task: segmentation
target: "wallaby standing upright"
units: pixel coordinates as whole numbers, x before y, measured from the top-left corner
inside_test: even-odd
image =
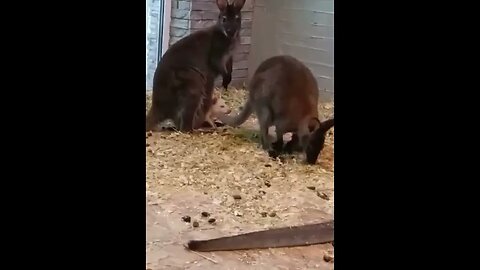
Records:
[[[240,125],[245,122],[254,110],[257,116],[260,127],[261,142],[263,149],[268,150],[270,155],[276,155],[283,149],[283,133],[292,132],[298,137],[301,148],[305,151],[309,142],[310,134],[314,131],[319,128],[320,124],[318,109],[318,102],[319,92],[316,80],[311,71],[301,62],[292,56],[282,55],[272,57],[262,62],[255,72],[248,86],[249,94],[248,99],[239,115],[233,118],[229,116],[219,116],[220,120],[226,124],[235,127]],[[276,127],[277,141],[273,144],[269,141],[268,128],[273,125]]]
[[[229,63],[238,40],[241,27],[241,10],[245,4],[245,0],[234,0],[231,5],[225,0],[215,0],[220,11],[217,24],[209,28],[195,32],[177,42],[168,49],[162,58],[156,69],[153,81],[152,104],[146,118],[146,130],[155,130],[157,125],[163,120],[172,119],[178,130],[185,131],[191,131],[198,123],[204,119],[204,115],[211,105],[214,80],[218,75],[222,75],[227,86],[231,79],[231,69],[229,70]]]

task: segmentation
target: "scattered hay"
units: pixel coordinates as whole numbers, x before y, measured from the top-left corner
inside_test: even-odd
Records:
[[[333,214],[333,128],[327,137],[325,147],[316,165],[307,165],[303,163],[303,155],[290,155],[282,161],[269,158],[266,152],[260,148],[255,115],[253,115],[239,128],[221,128],[213,132],[205,132],[197,131],[192,133],[166,132],[155,133],[146,139],[148,144],[146,153],[147,157],[146,167],[147,173],[146,182],[148,192],[166,200],[172,195],[184,191],[195,191],[204,193],[217,205],[222,213],[215,213],[217,217],[222,216],[221,220],[228,220],[236,224],[246,222],[265,226],[284,225],[281,220],[294,212],[301,212],[305,209],[295,209],[296,205],[308,203],[313,209]],[[246,97],[246,90],[230,88],[223,96],[227,103],[234,111],[244,104]],[[326,118],[332,115],[333,104],[322,104],[320,110]],[[329,200],[323,199],[306,187],[314,186],[329,197]],[[147,95],[147,111],[151,103],[151,97]],[[233,195],[240,195],[242,199],[235,199]],[[264,213],[277,213],[273,217]],[[299,191],[302,195],[296,196]]]

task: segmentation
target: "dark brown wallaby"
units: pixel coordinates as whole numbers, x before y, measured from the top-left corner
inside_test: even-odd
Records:
[[[320,121],[318,117],[318,101],[319,91],[317,86],[317,82],[312,73],[303,63],[291,56],[283,55],[272,57],[262,62],[255,72],[248,86],[249,94],[248,99],[239,115],[235,117],[226,116],[220,116],[219,119],[226,124],[230,126],[237,127],[246,121],[253,111],[256,113],[260,127],[261,144],[264,149],[269,151],[270,155],[275,155],[283,149],[283,133],[292,132],[298,136],[301,149],[305,151],[309,141],[310,134],[320,126]],[[276,126],[277,141],[273,144],[269,142],[268,129],[272,125]]]
[[[203,115],[207,112],[211,105],[212,94],[215,78],[222,75],[227,86],[231,79],[231,69],[229,70],[229,62],[232,56],[233,50],[238,40],[241,26],[241,13],[245,0],[234,0],[231,5],[225,0],[216,0],[220,12],[216,26],[195,32],[175,43],[166,51],[156,69],[153,81],[152,104],[146,118],[146,130],[156,130],[157,125],[163,120],[172,119],[176,127],[181,131],[191,131],[200,119],[204,119]]]
[[[325,141],[326,134],[329,129],[334,126],[334,118],[325,121],[321,123],[319,128],[312,133],[306,150],[306,159],[307,163],[311,164],[315,164],[321,151],[323,150]]]
[[[196,251],[228,251],[235,250],[256,249],[269,248],[288,247],[312,245],[317,244],[330,243],[334,241],[334,220],[316,224],[310,224],[298,226],[272,229],[231,236],[223,237],[207,240],[195,240],[189,241],[187,245],[188,249]]]

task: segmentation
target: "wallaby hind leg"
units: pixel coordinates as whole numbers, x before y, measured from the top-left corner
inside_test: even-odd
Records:
[[[284,145],[283,136],[285,133],[284,131],[276,126],[276,141],[271,144],[271,148],[272,147],[268,152],[269,156],[272,158],[276,158],[282,154],[283,146]]]
[[[262,148],[265,150],[270,150],[271,148],[271,144],[269,138],[268,130],[271,124],[271,114],[268,108],[262,107],[256,109],[257,113],[258,119],[258,121],[260,128],[260,136]]]
[[[273,149],[277,154],[278,155],[283,152],[284,141],[283,140],[283,135],[286,133],[282,127],[278,125],[275,126],[276,132],[276,141],[272,143],[272,147]]]
[[[201,113],[201,95],[188,95],[183,101],[180,107],[180,112],[179,110],[177,118],[175,121],[175,125],[180,131],[184,132],[188,132],[193,131],[194,125],[198,119],[197,115]]]

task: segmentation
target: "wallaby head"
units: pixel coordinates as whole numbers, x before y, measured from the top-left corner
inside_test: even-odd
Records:
[[[217,5],[220,11],[219,17],[218,18],[217,25],[221,30],[224,35],[230,38],[237,36],[241,28],[241,10],[245,4],[245,0],[233,0],[231,4],[226,0],[216,0]]]
[[[327,131],[334,126],[334,118],[332,118],[320,123],[319,127],[311,134],[305,153],[306,153],[306,159],[307,163],[311,164],[315,164],[321,151],[323,150]]]

